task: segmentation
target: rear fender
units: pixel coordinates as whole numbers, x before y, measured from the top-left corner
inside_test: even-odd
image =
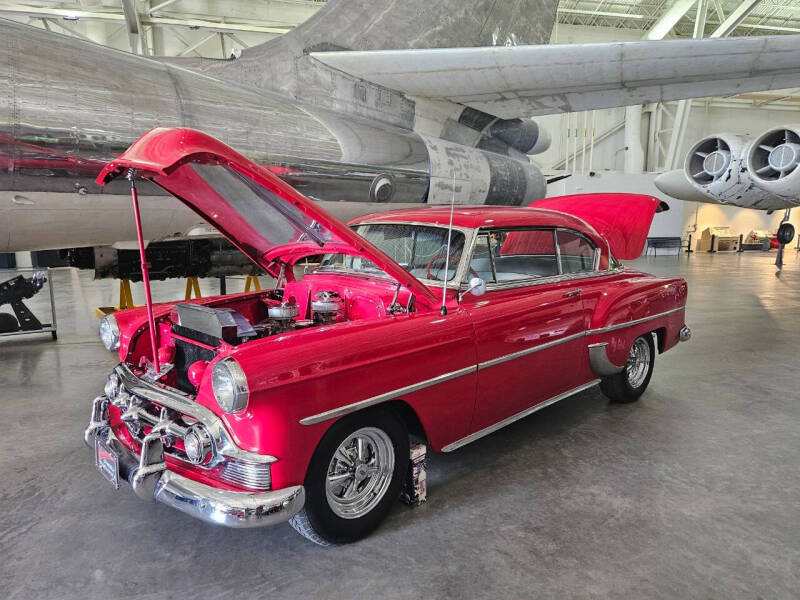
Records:
[[[661,352],[668,350],[678,342],[680,329],[685,323],[686,282],[682,279],[669,279],[649,277],[638,277],[617,282],[606,289],[606,293],[598,299],[589,329],[588,344],[606,344],[606,353],[609,361],[616,366],[624,366],[634,340],[639,336],[660,330],[658,347]]]

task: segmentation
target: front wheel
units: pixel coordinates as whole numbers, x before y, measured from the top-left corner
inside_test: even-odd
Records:
[[[304,508],[289,521],[292,526],[299,534],[320,545],[348,543],[364,538],[375,529],[384,518],[399,495],[408,466],[409,447],[408,433],[404,424],[390,411],[377,409],[347,417],[334,424],[322,439],[313,456],[305,480],[306,502]]]
[[[794,237],[795,233],[795,228],[790,222],[784,222],[780,224],[778,229],[777,236],[778,242],[782,244],[790,244]]]
[[[629,403],[638,400],[647,388],[653,372],[655,355],[655,348],[652,333],[637,337],[632,346],[625,368],[619,373],[613,376],[603,379],[600,384],[601,390],[612,402],[623,403]]]

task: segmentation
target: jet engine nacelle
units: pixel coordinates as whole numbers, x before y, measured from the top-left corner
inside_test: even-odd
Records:
[[[800,125],[789,125],[770,130],[758,137],[749,147],[746,158],[746,165],[756,186],[765,191],[781,198],[800,204],[800,141]]]
[[[693,146],[687,155],[684,164],[684,171],[688,180],[697,190],[723,204],[731,203],[740,206],[754,207],[764,200],[769,194],[760,188],[756,187],[750,175],[743,166],[752,140],[747,136],[728,133],[724,133],[702,139]]]

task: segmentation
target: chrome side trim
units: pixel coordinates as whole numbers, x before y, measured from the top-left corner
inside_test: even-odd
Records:
[[[537,404],[485,428],[473,433],[442,448],[442,452],[450,452],[498,430],[512,423],[536,412],[559,401],[596,385],[600,380],[596,379]]]
[[[594,374],[599,377],[607,377],[615,375],[623,370],[626,365],[618,366],[611,362],[607,354],[607,342],[590,344],[588,348],[590,366]]]
[[[303,425],[312,425],[333,418],[345,415],[370,406],[391,400],[406,394],[415,392],[420,390],[476,371],[478,366],[474,365],[465,368],[443,374],[436,377],[401,388],[394,390],[360,401],[304,418],[299,421]]]
[[[601,328],[586,331],[586,335],[590,335],[609,332],[639,324],[665,316],[681,310],[685,310],[685,306],[681,306],[664,312],[634,320]]]
[[[684,309],[686,307],[680,307],[631,321],[610,326],[576,333],[550,342],[522,350],[486,361],[455,371],[443,374],[439,376],[360,401],[307,417],[300,420],[302,425],[311,425],[351,413],[364,408],[400,397],[407,394],[468,374],[475,371],[487,368],[577,339],[594,334],[609,332],[650,321]],[[581,389],[576,389],[575,393]]]
[[[582,331],[577,333],[516,352],[485,361],[478,364],[478,370],[490,367],[512,360],[571,341],[586,336],[585,332]]]
[[[527,287],[583,279],[593,277],[600,277],[619,274],[623,272],[623,268],[598,271],[589,271],[576,273],[556,275],[544,277],[515,280],[499,283],[487,283],[487,291],[492,291],[512,289],[523,287]]]

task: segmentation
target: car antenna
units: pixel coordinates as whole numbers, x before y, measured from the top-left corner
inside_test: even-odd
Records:
[[[126,175],[131,185],[131,193],[140,257],[142,278],[145,294],[146,306],[153,357],[154,376],[158,377],[160,373],[160,368],[158,356],[158,348],[156,344],[156,334],[149,278],[149,264],[146,259],[142,228],[139,207],[138,196],[135,181],[136,169],[129,169]]]
[[[448,279],[449,265],[453,219],[455,195],[455,187],[456,179],[454,170],[453,175],[453,180],[450,215],[448,231],[447,246],[445,260],[445,266],[442,290],[442,304],[440,314],[443,316],[447,315],[446,300],[447,281]]]

